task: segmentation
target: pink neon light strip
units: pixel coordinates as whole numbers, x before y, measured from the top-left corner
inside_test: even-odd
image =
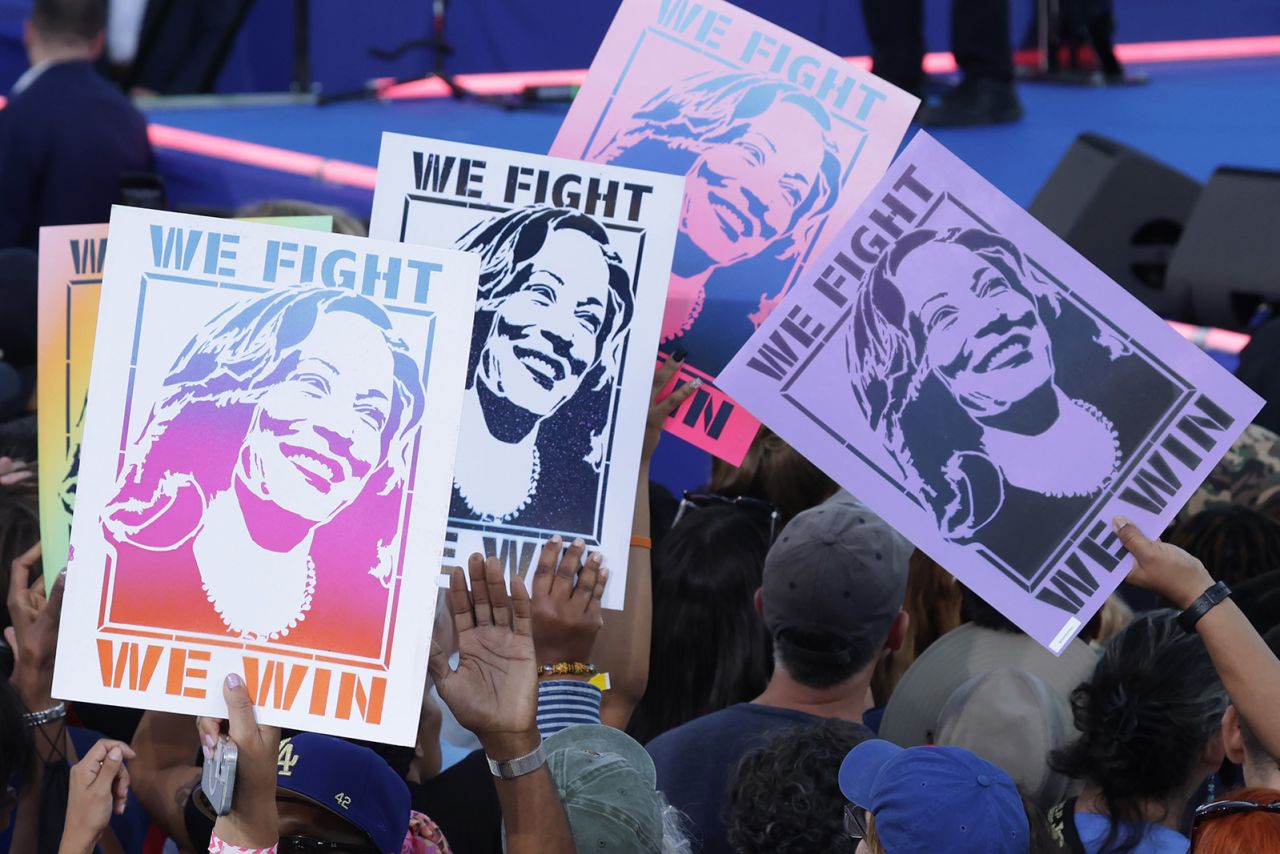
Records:
[[[1249,37],[1123,44],[1116,47],[1118,59],[1128,63],[1152,63],[1280,56],[1280,36]],[[581,85],[586,76],[586,69],[472,74],[457,74],[458,83],[476,94],[493,95],[517,94],[527,86],[564,86]],[[447,97],[451,93],[441,80],[432,78],[387,87],[381,96],[388,99],[413,99]],[[926,54],[923,65],[926,72],[932,74],[947,74],[958,70],[953,55],[947,51]],[[852,63],[865,70],[870,68],[871,60],[866,55],[846,58]]]
[[[329,183],[372,190],[377,180],[374,167],[162,125],[152,124],[149,137],[156,148],[182,152],[310,177]],[[1280,36],[1128,44],[1117,46],[1118,57],[1127,62],[1163,62],[1280,56]],[[459,82],[474,92],[487,95],[510,94],[521,91],[524,86],[580,85],[586,74],[586,70],[556,70],[513,73],[458,75]],[[387,88],[382,96],[389,99],[448,97],[447,87],[438,79],[426,79]],[[924,69],[931,73],[947,73],[956,69],[950,53],[933,53],[926,56]],[[866,69],[871,64],[868,57],[851,57],[850,61]]]
[[[1187,340],[1198,345],[1203,349],[1232,354],[1238,354],[1249,342],[1252,338],[1248,334],[1240,333],[1213,327],[1196,326],[1168,320],[1169,325]]]

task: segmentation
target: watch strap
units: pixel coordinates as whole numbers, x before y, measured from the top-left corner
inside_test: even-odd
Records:
[[[529,753],[513,759],[497,761],[485,755],[492,775],[499,779],[510,780],[530,773],[541,767],[546,761],[542,743],[541,742]]]
[[[1231,590],[1224,582],[1220,581],[1211,586],[1189,606],[1178,615],[1177,620],[1181,628],[1188,633],[1193,633],[1198,622],[1211,610],[1231,595]]]

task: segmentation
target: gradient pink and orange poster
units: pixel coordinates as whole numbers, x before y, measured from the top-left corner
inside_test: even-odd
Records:
[[[116,207],[110,224],[79,466],[55,693],[62,698],[193,714],[221,714],[220,683],[229,672],[244,675],[261,721],[300,729],[402,744],[415,740],[447,516],[478,272],[476,256],[282,227]]]
[[[39,494],[44,573],[48,588],[67,563],[68,543],[74,506],[84,414],[97,321],[99,293],[106,251],[108,224],[98,224],[43,227],[40,232],[38,325],[39,367],[38,379],[38,436],[41,471]],[[245,220],[326,232],[332,229],[332,216],[295,216]]]
[[[825,246],[835,228],[851,215],[889,165],[918,106],[918,99],[783,29],[720,0],[624,0],[550,151],[552,155],[687,176],[672,274],[661,336],[660,359],[682,348],[688,354],[679,381],[701,378],[705,383],[669,421],[667,430],[731,463],[740,463],[760,423],[716,386],[714,379],[785,295],[808,260]]]

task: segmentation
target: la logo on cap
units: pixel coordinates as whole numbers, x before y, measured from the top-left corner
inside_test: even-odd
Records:
[[[283,740],[280,745],[278,756],[278,776],[292,776],[292,770],[296,765],[300,759],[294,753],[292,739],[288,738]]]

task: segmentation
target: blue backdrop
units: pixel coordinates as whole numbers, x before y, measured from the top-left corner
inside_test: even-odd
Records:
[[[456,0],[451,4],[449,34],[457,52],[449,67],[455,71],[499,71],[587,67],[617,7],[617,0]],[[329,92],[357,88],[373,77],[419,75],[429,67],[430,59],[421,49],[390,63],[370,58],[369,47],[390,47],[428,32],[430,0],[380,0],[355,4],[344,0],[313,0],[311,34],[313,75]],[[1115,0],[1119,42],[1235,36],[1280,32],[1280,3],[1270,0]],[[281,0],[258,0],[238,40],[219,86],[225,91],[282,90],[288,82],[292,58],[292,3]],[[857,0],[739,0],[739,5],[844,56],[870,53]],[[22,24],[32,0],[0,0],[0,91],[6,91],[27,65],[21,42]],[[927,0],[927,42],[931,50],[948,50],[949,1]],[[1012,0],[1012,39],[1019,39],[1030,21],[1033,0]]]

